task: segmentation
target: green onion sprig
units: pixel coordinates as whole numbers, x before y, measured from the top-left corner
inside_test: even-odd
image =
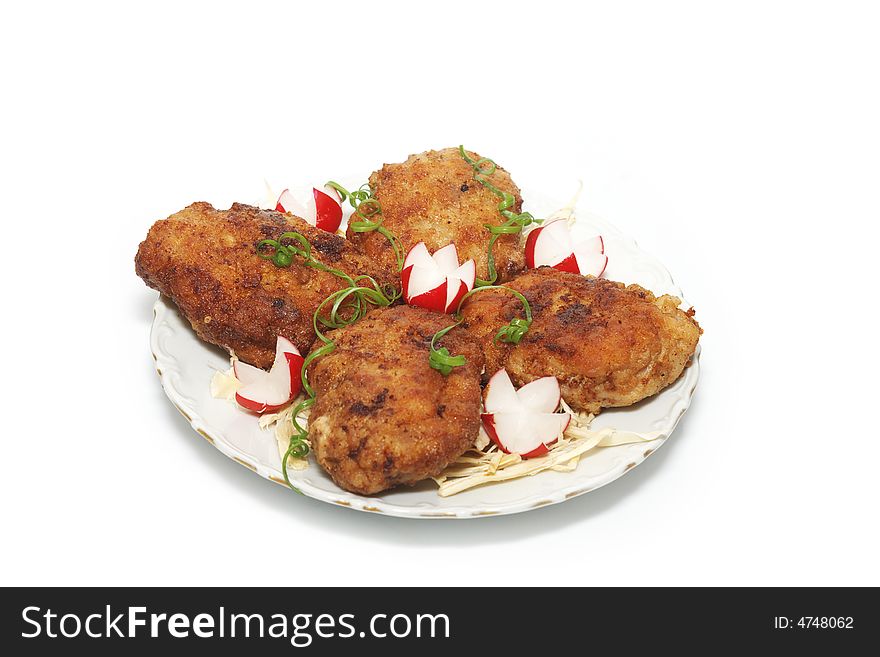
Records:
[[[343,204],[347,199],[354,210],[354,214],[349,222],[352,232],[361,233],[376,231],[388,239],[394,251],[397,264],[397,272],[402,271],[404,259],[403,247],[398,237],[383,225],[384,219],[381,204],[372,195],[372,191],[367,183],[363,185],[352,193],[335,181],[328,181],[325,185],[333,188],[341,195]]]
[[[308,436],[308,429],[299,423],[298,416],[303,412],[313,406],[316,400],[315,393],[308,380],[307,371],[310,364],[317,358],[331,353],[335,348],[335,343],[326,340],[322,346],[311,351],[304,360],[301,371],[302,388],[307,396],[293,409],[291,420],[294,430],[287,449],[282,459],[282,473],[285,481],[290,488],[299,492],[290,480],[288,470],[288,458],[306,458],[310,450],[307,440]]]
[[[461,322],[457,322],[433,334],[430,346],[429,362],[431,367],[439,371],[446,377],[452,371],[453,367],[461,366],[465,364],[466,360],[465,356],[461,355],[454,356],[450,355],[448,348],[444,347],[437,348],[436,341],[440,339],[447,333],[458,325]]]
[[[521,233],[529,224],[542,222],[528,212],[517,213],[509,209],[515,205],[516,200],[514,195],[499,189],[488,180],[495,173],[497,166],[495,162],[488,158],[475,159],[469,156],[463,146],[459,145],[459,152],[463,159],[471,165],[474,171],[474,179],[483,186],[501,199],[498,205],[498,210],[504,221],[501,225],[483,224],[490,234],[487,250],[488,254],[487,260],[489,279],[484,280],[477,277],[475,285],[479,287],[494,285],[498,277],[495,264],[494,251],[494,245],[501,235]]]
[[[386,307],[392,304],[400,295],[395,289],[393,294],[388,294],[372,277],[361,275],[353,279],[353,285],[339,290],[331,294],[319,304],[313,316],[313,325],[317,336],[325,343],[330,341],[319,328],[319,324],[328,329],[335,329],[350,325],[364,317],[367,313],[370,306]],[[329,312],[323,317],[322,312],[329,305]],[[361,285],[365,282],[368,286]]]
[[[304,265],[318,270],[327,272],[341,278],[350,285],[354,285],[354,279],[341,270],[325,265],[313,257],[311,245],[305,236],[297,232],[284,232],[278,239],[265,239],[258,242],[256,248],[257,254],[260,258],[272,261],[275,266],[281,268],[289,267],[297,256],[302,258]]]
[[[433,335],[430,345],[429,363],[432,368],[438,370],[445,376],[449,374],[453,367],[464,365],[466,361],[465,355],[451,355],[446,347],[437,348],[437,341],[462,322],[461,309],[464,302],[467,298],[478,292],[493,290],[505,290],[513,294],[523,306],[525,318],[514,318],[507,324],[499,328],[493,339],[493,344],[497,345],[500,342],[517,345],[528,331],[533,320],[530,305],[526,297],[514,289],[501,285],[487,285],[480,287],[476,287],[463,296],[454,315],[455,323],[442,329]]]

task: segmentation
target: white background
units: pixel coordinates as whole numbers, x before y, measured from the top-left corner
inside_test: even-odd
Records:
[[[145,3],[139,11],[117,3],[16,4],[0,18],[2,174],[3,389],[0,578],[3,584],[851,584],[880,584],[878,514],[878,432],[877,224],[880,219],[879,16],[869,3],[560,3],[542,2],[343,3],[244,3],[236,10],[214,3]],[[702,379],[694,404],[670,442],[648,461],[608,487],[558,506],[516,516],[457,522],[408,521],[352,512],[299,497],[229,461],[191,430],[162,394],[147,345],[154,293],[134,275],[133,254],[152,222],[200,199],[220,205],[260,198],[262,179],[320,181],[339,171],[364,173],[422,150],[462,144],[495,158],[521,182],[565,195],[578,178],[585,180],[584,207],[614,222],[670,268],[704,325]]]

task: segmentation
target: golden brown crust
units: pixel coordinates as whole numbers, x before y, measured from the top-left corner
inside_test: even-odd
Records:
[[[429,366],[429,344],[433,334],[450,323],[450,316],[408,306],[400,306],[376,311],[357,323],[329,334],[336,343],[335,351],[316,360],[310,367],[309,377],[317,396],[309,420],[309,440],[318,462],[341,488],[361,494],[373,494],[397,485],[410,484],[438,474],[474,443],[480,426],[480,374],[483,358],[480,348],[464,334],[449,333],[442,342],[453,352],[466,355],[467,363],[444,376]]]
[[[276,238],[285,231],[298,231],[312,243],[315,259],[353,275],[374,269],[366,258],[356,252],[339,236],[315,228],[299,218],[236,203],[228,210],[217,210],[207,203],[199,202],[153,225],[135,257],[136,272],[150,286],[171,297],[202,339],[235,352],[240,359],[266,369],[273,362],[277,335],[287,336],[305,355],[315,338],[311,320],[317,305],[331,293],[344,285],[338,277],[302,265],[298,257],[289,268],[278,268],[269,261],[258,258],[254,248],[261,239]]]
[[[489,291],[476,294],[467,301],[462,310],[464,320],[462,327],[483,346],[486,359],[485,379],[504,366],[517,386],[543,376],[557,376],[565,399],[574,409],[597,413],[601,407],[628,406],[656,393],[676,380],[695,351],[702,330],[692,317],[693,310],[686,312],[677,308],[681,300],[670,296],[657,297],[641,287],[544,268],[529,271],[509,281],[508,286],[522,293],[530,303],[534,321],[519,345],[493,345],[492,340],[498,328],[514,318],[523,316],[522,305],[512,294],[501,291]]]
[[[475,260],[477,277],[488,278],[487,247],[490,234],[484,225],[504,223],[498,210],[499,198],[474,180],[472,167],[461,156],[457,148],[438,150],[410,156],[404,163],[385,165],[370,176],[369,181],[374,197],[382,206],[385,226],[400,239],[405,252],[422,240],[432,252],[450,243],[455,243],[461,261]],[[523,268],[523,251],[520,234],[501,235],[494,247],[495,261],[500,280],[508,279]],[[396,265],[393,250],[387,239],[377,232],[356,233],[349,228],[347,237],[388,271],[395,271]],[[497,187],[516,196],[516,204],[510,209],[520,213],[522,205],[520,191],[506,171],[499,166],[490,181]],[[471,157],[480,158],[476,153],[468,152]]]

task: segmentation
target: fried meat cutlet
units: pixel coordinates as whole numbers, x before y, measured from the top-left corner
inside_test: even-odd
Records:
[[[297,257],[289,268],[280,268],[256,255],[256,244],[263,239],[276,239],[285,231],[298,231],[311,243],[313,255],[320,262],[354,275],[375,269],[341,237],[318,229],[296,217],[237,203],[228,210],[218,210],[200,201],[153,225],[135,257],[136,272],[150,286],[171,298],[202,339],[232,351],[243,361],[265,369],[271,366],[275,354],[276,336],[289,338],[305,355],[315,339],[312,323],[313,314],[319,303],[345,284],[337,276],[305,266]]]
[[[308,375],[317,396],[309,418],[309,440],[317,461],[340,487],[359,494],[373,494],[397,485],[414,483],[437,474],[475,443],[480,424],[482,351],[479,346],[461,332],[447,334],[442,342],[453,353],[465,354],[467,362],[445,376],[429,366],[429,346],[433,334],[450,323],[450,316],[410,306],[398,306],[374,311],[358,322],[329,334],[336,344],[334,352],[314,360]]]
[[[498,210],[500,199],[474,179],[474,169],[461,156],[457,147],[431,151],[411,156],[403,163],[385,165],[370,176],[369,183],[374,198],[381,204],[385,226],[399,237],[405,252],[422,240],[432,252],[454,241],[461,261],[473,259],[476,265],[476,276],[488,279],[487,248],[490,234],[485,225],[497,225],[505,222]],[[519,234],[505,234],[498,239],[493,250],[499,280],[508,279],[523,268],[523,251]],[[394,252],[386,237],[377,232],[356,233],[349,227],[347,237],[388,271],[396,271]],[[511,210],[520,213],[522,205],[520,191],[506,171],[499,166],[488,180],[500,190],[513,194],[516,200]],[[479,155],[468,151],[469,156],[478,159]]]
[[[485,379],[504,366],[516,385],[520,386],[543,376],[558,377],[563,397],[574,409],[595,413],[604,407],[628,406],[657,393],[678,378],[696,349],[701,330],[690,311],[679,310],[680,299],[667,295],[657,297],[641,287],[564,272],[544,267],[521,274],[505,284],[524,295],[532,308],[533,323],[518,345],[493,344],[493,338],[499,327],[524,314],[522,305],[512,294],[502,291],[487,291],[472,296],[462,307],[463,328],[483,346],[486,360]]]

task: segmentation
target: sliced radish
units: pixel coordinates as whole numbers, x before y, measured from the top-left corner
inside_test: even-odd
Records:
[[[545,265],[554,266],[572,254],[570,231],[566,220],[556,220],[539,227],[529,233],[527,239],[526,252],[527,266],[534,267]]]
[[[548,223],[531,231],[527,237],[525,254],[527,267],[549,266],[565,271],[586,275],[601,276],[607,265],[608,259],[604,252],[604,242],[602,237],[597,235],[575,243],[572,237],[567,220],[559,219]]]
[[[500,369],[490,378],[486,387],[484,394],[484,409],[487,413],[506,412],[510,412],[518,410],[521,406],[520,400],[516,390],[505,369]]]
[[[451,312],[457,309],[458,305],[465,294],[473,288],[475,280],[475,263],[471,259],[460,265],[456,248],[453,243],[438,249],[432,256],[424,242],[419,242],[407,253],[401,275],[403,294],[408,304],[440,312]]]
[[[276,344],[276,356],[269,372],[238,361],[235,362],[233,367],[235,375],[243,385],[236,393],[235,398],[239,405],[258,414],[274,412],[279,410],[299,394],[301,387],[301,372],[304,359],[296,347],[284,337],[278,336]]]
[[[432,268],[432,257],[424,242],[420,242],[411,248],[406,257],[404,263],[404,269],[414,265],[424,268]]]
[[[558,408],[561,398],[560,388],[557,379],[551,376],[544,377],[534,380],[516,390],[505,369],[499,369],[489,380],[485,391],[484,408],[487,413],[516,411],[523,407],[534,412],[543,413],[552,413]]]
[[[576,252],[575,256],[579,272],[583,275],[591,275],[599,278],[604,272],[607,266],[608,258],[605,254],[599,253],[580,254]]]
[[[437,250],[432,256],[432,258],[439,268],[444,271],[449,271],[457,269],[459,266],[459,260],[456,247],[454,243],[451,243]]]
[[[325,187],[323,191],[317,189],[313,189],[313,193],[316,210],[316,226],[324,231],[335,233],[339,227],[342,219],[343,213],[338,193],[335,189],[331,188]]]
[[[559,406],[561,399],[561,390],[556,377],[548,376],[531,381],[517,390],[517,396],[520,403],[531,411],[542,413],[554,413]]]
[[[325,193],[333,200],[338,204],[342,204],[343,200],[341,194],[336,188],[326,184],[321,191]]]
[[[548,446],[553,444],[568,427],[570,416],[566,413],[555,413],[561,400],[559,384],[555,377],[542,377],[516,390],[505,369],[501,369],[490,379],[485,392],[483,424],[489,437],[503,452],[520,454],[524,458],[538,456],[548,451]]]
[[[264,375],[266,375],[266,371],[260,368],[248,364],[238,360],[236,360],[233,365],[233,371],[236,379],[237,379],[245,386],[255,383],[261,380]]]
[[[321,190],[314,188],[305,188],[299,187],[282,191],[276,202],[275,209],[280,212],[293,214],[305,220],[310,224],[328,232],[336,232],[341,222],[343,214],[340,196],[334,188],[326,186]]]
[[[564,413],[535,413],[527,411],[515,411],[511,412],[490,414],[484,413],[481,417],[486,431],[492,441],[505,453],[519,454],[523,458],[530,458],[547,453],[551,445],[556,442],[567,428],[571,417]]]
[[[307,204],[302,201],[288,189],[284,189],[279,196],[276,202],[275,210],[284,213],[291,213],[308,220],[307,216],[309,212],[307,208]]]

